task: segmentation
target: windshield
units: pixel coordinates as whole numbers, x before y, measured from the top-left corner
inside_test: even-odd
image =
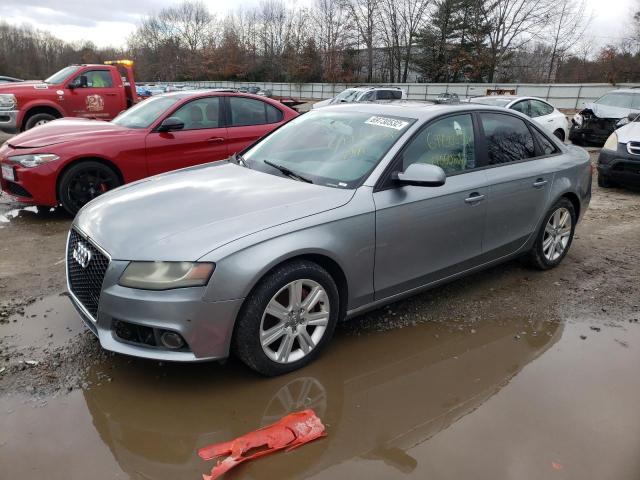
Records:
[[[593,103],[609,106],[625,108],[632,108],[632,101],[636,95],[628,93],[611,93],[605,95]]]
[[[43,82],[50,84],[61,84],[63,83],[81,68],[78,66],[68,66],[59,71],[48,78]]]
[[[139,103],[130,109],[123,112],[111,122],[117,125],[129,128],[139,129],[148,128],[165,112],[171,107],[181,100],[182,97],[176,96],[160,96],[150,98]]]
[[[513,101],[515,99],[509,99],[494,97],[496,98],[488,97],[483,97],[479,98],[471,98],[471,102],[485,105],[494,106],[504,107]]]
[[[269,173],[280,175],[287,175],[264,161],[284,168],[317,184],[338,188],[355,188],[373,169],[391,147],[416,120],[409,118],[376,115],[360,112],[330,112],[314,111],[296,118],[279,129],[251,148],[243,157],[249,167]]]
[[[339,94],[333,99],[333,103],[339,102],[341,101],[350,102],[354,100],[360,92],[359,90],[351,89],[346,89]]]

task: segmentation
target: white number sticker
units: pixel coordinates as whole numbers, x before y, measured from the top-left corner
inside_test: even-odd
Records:
[[[409,122],[391,118],[374,116],[365,121],[366,124],[401,130],[407,126]]]

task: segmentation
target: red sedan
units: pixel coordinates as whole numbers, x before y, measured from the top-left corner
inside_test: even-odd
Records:
[[[192,92],[177,92],[151,98],[122,113],[110,122],[73,118],[60,119],[25,132],[12,138],[0,147],[0,185],[5,192],[23,203],[45,206],[56,206],[60,204],[73,215],[86,203],[101,194],[120,185],[153,175],[198,164],[224,159],[248,146],[277,127],[298,115],[295,111],[274,100],[247,94],[215,91],[196,91]]]

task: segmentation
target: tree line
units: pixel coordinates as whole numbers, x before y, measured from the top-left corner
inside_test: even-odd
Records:
[[[135,61],[137,78],[152,81],[218,80],[350,83],[361,82],[623,82],[640,80],[640,54],[636,34],[594,51],[585,0],[317,0],[309,7],[290,6],[281,0],[262,0],[256,7],[239,9],[221,17],[214,15],[201,2],[189,0],[143,18],[122,49],[98,48],[90,42],[65,43],[46,32],[0,23],[0,73],[29,79],[43,78],[70,63],[95,63],[118,57],[130,57]],[[640,26],[640,14],[629,13]]]

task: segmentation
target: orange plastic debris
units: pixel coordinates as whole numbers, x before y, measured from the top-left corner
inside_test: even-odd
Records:
[[[325,427],[313,410],[309,409],[287,415],[272,425],[250,432],[231,441],[211,445],[198,450],[198,455],[204,460],[209,460],[226,455],[228,457],[218,461],[211,471],[211,475],[203,475],[203,480],[215,480],[234,467],[244,462],[285,449],[289,451],[318,438],[326,436]],[[245,453],[256,449],[260,449],[249,455]]]

